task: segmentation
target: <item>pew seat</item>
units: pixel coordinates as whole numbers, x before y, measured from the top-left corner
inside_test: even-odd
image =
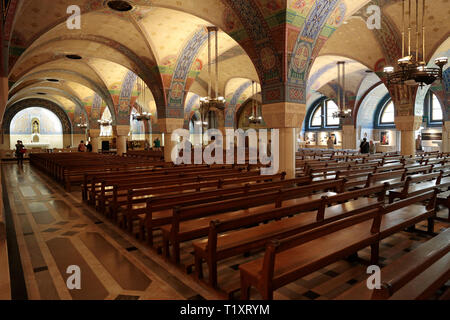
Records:
[[[396,260],[381,270],[381,279],[384,284],[381,289],[369,289],[365,280],[337,297],[337,300],[345,300],[398,299],[405,300],[426,299],[436,292],[450,277],[450,229],[446,229],[438,235],[424,243],[415,249]]]

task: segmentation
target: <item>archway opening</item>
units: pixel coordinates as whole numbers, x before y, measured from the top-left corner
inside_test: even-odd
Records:
[[[63,130],[61,121],[56,114],[49,110],[41,107],[30,107],[18,112],[13,118],[10,124],[10,145],[13,146],[17,143],[17,140],[21,140],[27,149],[44,149],[63,148]]]

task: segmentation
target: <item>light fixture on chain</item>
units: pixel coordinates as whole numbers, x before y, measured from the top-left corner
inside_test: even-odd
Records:
[[[252,98],[251,103],[252,113],[250,117],[249,118],[249,123],[254,124],[261,124],[262,120],[262,116],[257,114],[259,113],[258,110],[257,103],[256,99],[257,85],[255,81],[252,81]]]
[[[396,71],[394,67],[388,66],[384,68],[384,72],[387,78],[387,84],[402,84],[413,85],[420,84],[421,87],[425,85],[430,85],[437,80],[442,81],[443,75],[443,68],[448,62],[448,57],[438,57],[434,62],[437,67],[427,67],[426,60],[426,54],[425,19],[425,0],[422,0],[422,37],[420,37],[419,16],[420,7],[419,0],[416,0],[416,46],[414,54],[411,49],[411,32],[412,0],[408,0],[408,34],[406,37],[405,20],[406,15],[405,0],[402,0],[402,57],[398,61],[399,70]],[[420,38],[422,38],[422,52],[420,53]],[[420,54],[423,58],[420,61]],[[406,47],[408,52],[406,56]]]
[[[214,26],[209,26],[211,27],[207,27],[208,33],[208,72],[209,76],[208,87],[208,96],[200,98],[200,110],[201,119],[199,123],[204,126],[208,126],[207,118],[211,108],[215,108],[220,110],[224,110],[225,106],[225,98],[221,96],[218,96],[219,84],[219,70],[218,47],[218,28]],[[215,49],[214,56],[215,57],[214,61],[215,67],[214,76],[213,78],[212,71],[212,35],[214,34]],[[212,95],[212,82],[214,78],[214,95]]]
[[[335,112],[332,115],[334,119],[338,118],[343,119],[351,117],[352,110],[347,108],[346,107],[346,98],[345,89],[346,91],[345,85],[346,87],[345,80],[345,61],[339,61],[337,62],[338,72],[338,93],[337,91],[338,97],[338,104],[339,110]]]
[[[146,99],[146,86],[144,80],[140,78],[138,78],[138,83],[140,88],[140,92],[139,97],[141,98],[141,102],[140,104],[141,106],[145,106],[147,100]],[[147,121],[151,119],[152,114],[145,111],[143,111],[133,114],[133,119],[137,121]],[[144,107],[140,107],[141,111]]]

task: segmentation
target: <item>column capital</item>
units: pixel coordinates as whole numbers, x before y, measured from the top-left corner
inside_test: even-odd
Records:
[[[130,126],[128,125],[117,125],[116,124],[115,129],[117,136],[128,136],[128,135],[130,131]]]
[[[99,129],[89,129],[89,136],[92,138],[98,138],[100,135],[101,130]]]
[[[289,102],[278,102],[276,103],[263,105],[262,110],[264,120],[269,128],[301,128],[306,114],[306,104],[295,103]]]
[[[158,123],[160,128],[160,132],[167,133],[171,133],[178,129],[183,128],[184,123],[184,119],[182,118],[166,118],[162,119],[158,119]]]
[[[415,104],[417,93],[419,86],[418,84],[414,85],[398,84],[392,84],[387,88],[391,96],[395,106],[395,113],[396,117],[401,116],[401,117],[406,116],[413,116],[415,112]]]
[[[395,119],[395,125],[397,130],[402,131],[418,131],[422,123],[422,117],[420,116],[396,116]]]

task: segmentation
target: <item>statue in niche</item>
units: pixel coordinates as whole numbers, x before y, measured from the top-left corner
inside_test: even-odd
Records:
[[[32,123],[32,133],[35,134],[39,134],[40,132],[39,124],[38,120],[34,120]]]

